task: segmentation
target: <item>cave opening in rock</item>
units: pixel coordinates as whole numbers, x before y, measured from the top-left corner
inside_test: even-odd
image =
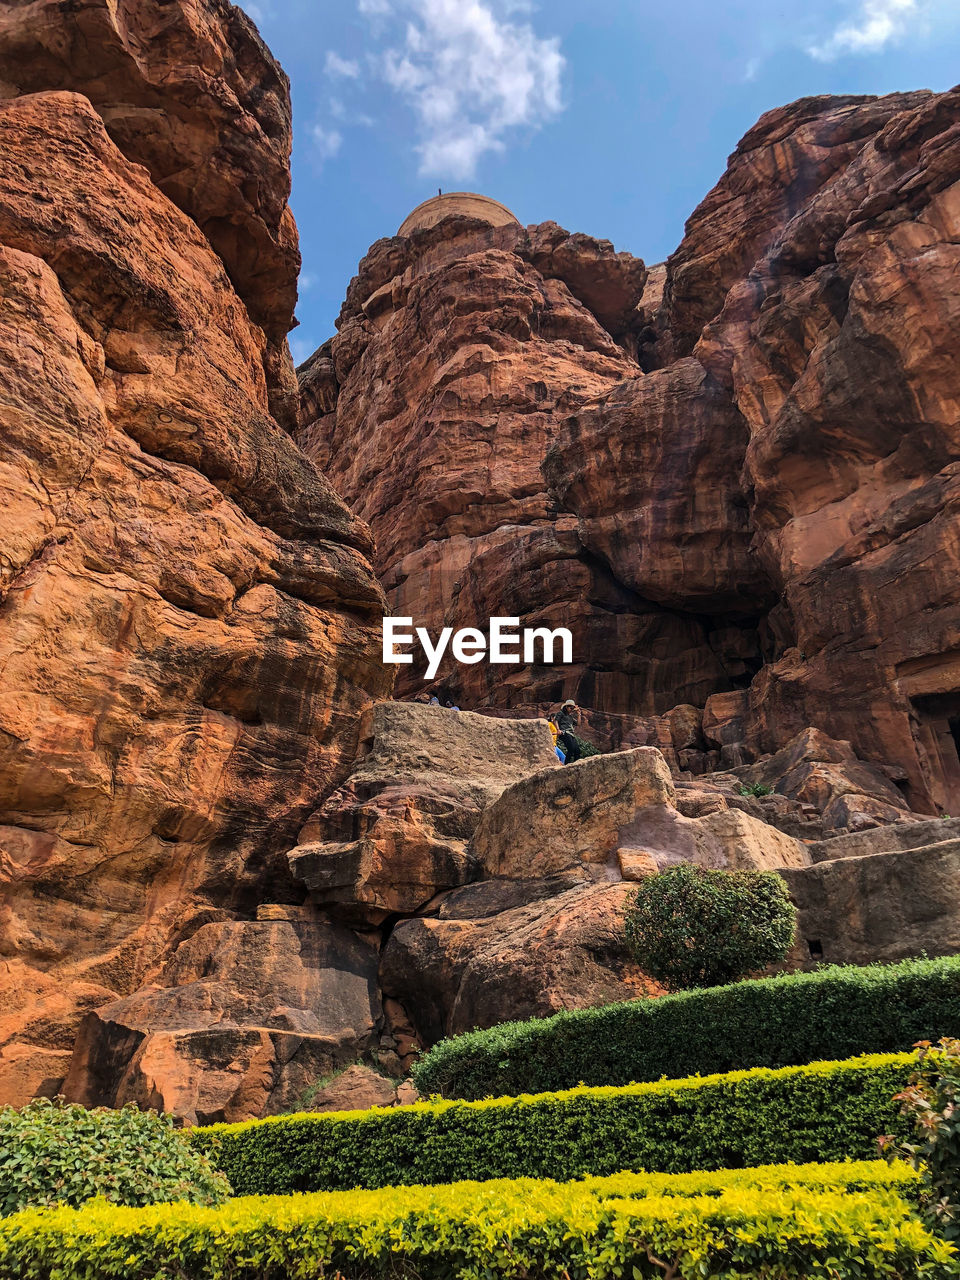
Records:
[[[931,794],[942,812],[953,814],[960,813],[960,692],[916,696],[911,700],[917,720],[919,743],[926,756],[931,776]]]

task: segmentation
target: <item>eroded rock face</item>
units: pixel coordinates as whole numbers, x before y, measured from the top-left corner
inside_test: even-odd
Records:
[[[33,3],[7,7],[0,19],[0,53],[8,96],[0,102],[0,502],[4,525],[0,563],[0,851],[3,1011],[0,1017],[0,1094],[9,1102],[60,1086],[80,1023],[93,1008],[139,997],[202,929],[244,927],[262,901],[299,901],[284,855],[306,814],[342,778],[355,754],[359,713],[388,686],[377,643],[383,598],[368,566],[369,536],[270,413],[267,314],[277,310],[276,290],[294,296],[296,255],[282,249],[286,185],[285,88],[239,11],[221,3],[121,6]],[[235,232],[249,245],[258,235],[265,277],[248,273],[240,295],[230,279],[244,274],[216,234],[227,184],[234,186]],[[245,1018],[251,1027],[268,1026],[251,984]]]
[[[725,766],[774,750],[809,724],[850,742],[864,758],[900,764],[911,803],[921,810],[952,809],[960,795],[956,544],[959,380],[949,352],[956,347],[960,318],[950,278],[957,269],[960,151],[956,122],[960,93],[867,99],[811,99],[769,114],[742,140],[721,183],[692,216],[684,242],[667,265],[652,372],[569,416],[545,466],[563,506],[578,512],[581,537],[624,584],[668,606],[696,599],[712,614],[725,598],[755,624],[760,657],[727,741]]]
[[[437,917],[403,921],[393,931],[384,953],[380,977],[385,991],[401,997],[427,1043],[475,1027],[632,998],[657,990],[629,958],[624,944],[622,910],[631,887],[626,884],[567,884],[543,880],[525,883],[489,881],[454,890],[444,902]]]
[[[682,861],[714,868],[763,870],[806,865],[809,860],[799,841],[743,811],[730,809],[724,796],[716,794],[716,803],[691,816],[678,811],[676,790],[662,755],[651,747],[590,757],[557,771],[532,775],[509,788],[481,814],[470,848],[488,877],[514,879],[576,874],[600,880],[636,879]]]
[[[483,810],[516,778],[541,770],[560,771],[548,729],[542,720],[503,720],[417,703],[382,703],[373,709],[364,733],[364,751],[349,777],[308,820],[288,858],[293,875],[306,885],[315,904],[340,907],[341,913],[379,922],[392,913],[410,914],[425,906],[438,892],[467,882],[477,874],[477,860],[466,848]]]
[[[244,11],[224,0],[141,0],[116,4],[101,0],[29,0],[0,12],[0,78],[3,97],[63,89],[81,94],[92,103],[112,141],[129,160],[146,168],[156,188],[194,221],[219,257],[254,323],[262,327],[269,342],[268,381],[276,403],[288,416],[296,411],[296,388],[285,340],[293,321],[299,260],[296,228],[289,208],[291,124],[288,81]]]
[[[373,1048],[382,1013],[377,982],[378,947],[325,920],[229,922],[204,925],[178,948],[152,985],[87,1015],[63,1090],[83,1104],[116,1106],[132,1100],[200,1123],[273,1113],[287,1108],[318,1079]]]
[[[640,376],[633,355],[645,269],[642,263],[586,236],[570,235],[555,225],[489,227],[469,218],[452,217],[429,229],[374,244],[349,289],[336,338],[300,371],[304,411],[299,439],[376,534],[376,565],[397,616],[411,616],[430,628],[484,625],[490,616],[522,617],[526,626],[568,627],[574,634],[576,660],[572,667],[443,664],[436,687],[466,709],[531,709],[537,714],[579,686],[582,701],[602,711],[649,717],[685,700],[700,705],[711,691],[730,684],[698,618],[675,615],[639,595],[584,550],[574,519],[558,511],[540,467],[560,424],[583,405]],[[420,688],[424,663],[398,668],[398,692]]]
[[[438,628],[502,615],[572,627],[575,661],[567,668],[442,669],[439,687],[465,706],[538,714],[569,693],[591,710],[600,746],[659,746],[676,770],[700,774],[750,765],[811,726],[852,745],[861,760],[898,766],[908,802],[923,813],[960,807],[960,646],[957,559],[958,405],[956,290],[960,93],[805,99],[765,115],[739,144],[722,179],[692,215],[677,253],[649,272],[622,254],[554,227],[490,227],[462,218],[374,245],[351,286],[336,337],[303,372],[302,438],[374,526],[391,609]],[[889,820],[898,803],[877,795],[870,804],[838,799],[827,825]],[[704,710],[701,739],[679,749],[661,719],[680,703]]]

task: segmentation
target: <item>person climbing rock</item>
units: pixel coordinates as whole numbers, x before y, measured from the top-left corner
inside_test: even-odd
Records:
[[[581,752],[579,743],[575,730],[580,721],[580,711],[574,699],[567,699],[562,705],[556,716],[559,744],[566,758],[564,763],[572,763],[580,758]]]

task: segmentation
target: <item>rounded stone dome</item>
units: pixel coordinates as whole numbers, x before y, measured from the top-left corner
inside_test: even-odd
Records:
[[[416,207],[408,216],[399,228],[398,235],[406,236],[417,230],[430,228],[445,218],[454,215],[466,216],[482,220],[494,226],[513,224],[520,225],[515,215],[503,204],[489,197],[470,192],[450,192],[433,196]]]

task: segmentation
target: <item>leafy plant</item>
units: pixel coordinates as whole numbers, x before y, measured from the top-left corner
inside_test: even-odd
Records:
[[[773,793],[773,787],[759,782],[751,784],[742,784],[738,786],[737,791],[740,796],[751,796],[759,798],[769,795]]]
[[[675,990],[713,986],[732,981],[784,958],[793,940],[796,912],[782,878],[773,872],[712,870],[684,863],[646,878],[627,907],[624,937],[634,957],[647,974]]]
[[[232,1193],[226,1176],[214,1168],[208,1155],[194,1148],[185,1132],[173,1128],[173,1117],[139,1109],[131,1103],[119,1110],[100,1108],[91,1110],[56,1099],[37,1098],[18,1110],[10,1106],[0,1107],[0,1216],[24,1209],[58,1204],[77,1206],[96,1196],[115,1204],[138,1206],[173,1200],[209,1206],[221,1203]]]
[[[914,1142],[898,1142],[889,1135],[880,1139],[881,1148],[890,1159],[903,1158],[922,1175],[921,1209],[925,1218],[938,1233],[951,1240],[960,1240],[960,1084],[960,1040],[945,1036],[934,1046],[928,1041],[919,1041],[917,1066],[906,1087],[893,1098],[901,1103],[901,1113],[913,1121],[916,1134]]]

